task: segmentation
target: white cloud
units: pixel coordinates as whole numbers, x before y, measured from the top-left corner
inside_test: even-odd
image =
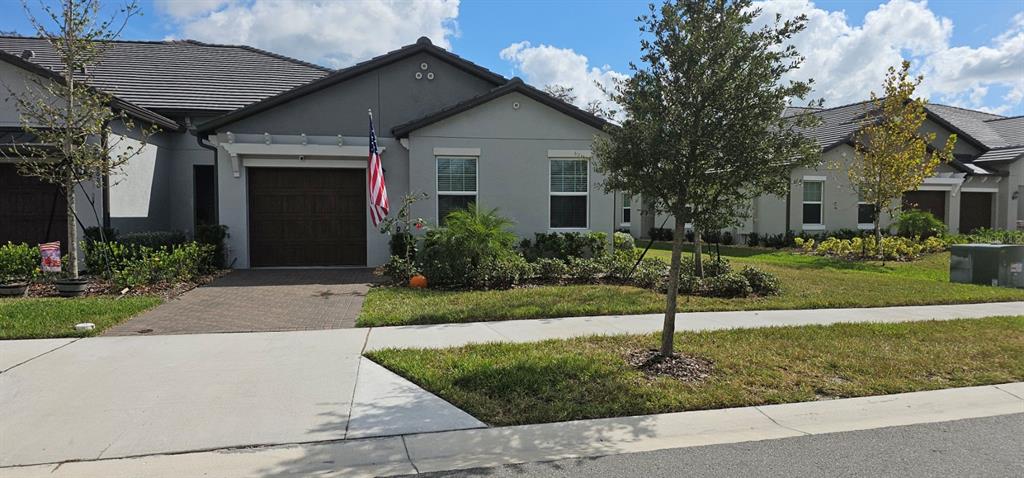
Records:
[[[911,59],[915,73],[924,74],[925,80],[918,93],[933,100],[962,106],[1000,111],[1007,111],[1020,106],[1024,95],[1024,12],[1015,16],[1008,31],[993,31],[991,45],[976,48],[950,45],[954,22],[933,13],[924,1],[892,0],[867,13],[861,25],[852,26],[844,12],[828,11],[817,7],[809,0],[770,0],[755,3],[763,10],[762,21],[767,21],[777,14],[789,19],[804,12],[808,17],[807,29],[796,36],[792,42],[806,59],[802,68],[791,75],[795,79],[814,78],[815,96],[824,98],[827,104],[833,106],[866,99],[870,90],[879,91],[887,67],[898,65],[904,58]],[[998,98],[990,97],[995,86],[1010,92]]]
[[[525,81],[539,88],[549,85],[556,85],[572,87],[577,97],[576,105],[582,107],[595,100],[606,106],[612,106],[598,84],[610,90],[616,79],[624,79],[627,75],[613,70],[607,65],[600,67],[590,66],[587,57],[572,50],[543,44],[536,46],[526,41],[511,44],[498,54],[503,59],[512,63],[517,75],[523,75]]]
[[[191,4],[180,4],[175,0],[167,0],[157,4],[177,24],[181,37],[211,42],[248,45],[338,68],[346,66],[413,42],[420,36],[427,36],[438,46],[450,48],[449,38],[456,35],[460,0],[379,0],[354,2],[322,0],[200,0]]]

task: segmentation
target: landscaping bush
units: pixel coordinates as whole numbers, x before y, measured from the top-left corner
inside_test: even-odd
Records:
[[[402,257],[397,255],[391,255],[387,263],[380,267],[379,273],[387,279],[387,283],[394,285],[407,285],[411,277],[417,274],[418,272],[413,262],[409,261]]]
[[[84,237],[86,241],[96,241],[101,242],[105,240],[108,241],[116,241],[118,233],[116,229],[112,228],[101,228],[97,226],[93,226],[84,229]]]
[[[209,267],[219,269],[223,269],[226,265],[226,249],[225,240],[229,237],[227,225],[200,225],[196,227],[194,235],[195,241],[201,244],[213,245],[214,249]]]
[[[747,266],[739,272],[746,279],[755,294],[762,296],[780,295],[782,291],[781,282],[775,275],[755,268],[751,266]]]
[[[944,223],[929,212],[916,210],[911,210],[902,213],[896,222],[898,235],[907,238],[915,238],[926,239],[930,237],[940,236],[944,234],[948,228]]]
[[[758,247],[761,243],[761,236],[755,232],[751,232],[746,235],[746,244],[750,247]]]
[[[633,236],[627,232],[615,232],[613,236],[613,248],[615,251],[624,250],[632,251],[635,247],[635,240]]]
[[[418,245],[416,237],[412,234],[408,232],[398,232],[391,235],[389,243],[390,251],[390,255],[414,260],[418,251]]]
[[[117,287],[135,287],[177,281],[190,282],[209,272],[215,248],[213,245],[190,242],[173,249],[166,248],[154,249],[145,246],[123,247],[132,250],[133,258],[124,262],[123,267],[113,270],[112,279]],[[115,242],[107,245],[117,245]]]
[[[140,232],[121,234],[116,238],[116,242],[127,245],[147,247],[153,249],[159,249],[163,247],[172,248],[188,243],[189,239],[184,231],[150,231],[148,232]]]
[[[525,239],[520,242],[520,248],[523,254],[527,259],[532,261],[542,258],[554,258],[565,260],[573,257],[582,258],[596,258],[601,257],[607,253],[607,234],[602,232],[591,232],[587,233],[573,232],[566,232],[562,233],[536,233],[533,241]]]
[[[622,283],[628,282],[630,274],[634,267],[639,254],[634,247],[633,249],[623,249],[617,250],[612,254],[600,260],[604,263],[604,270],[606,279]]]
[[[536,268],[528,262],[519,253],[501,256],[493,257],[487,259],[473,270],[472,282],[476,288],[491,289],[507,289],[531,278],[536,274]]]
[[[944,251],[947,247],[947,243],[938,237],[930,237],[924,240],[899,236],[883,236],[880,249],[873,235],[849,239],[841,239],[830,237],[820,242],[810,239],[805,241],[801,238],[796,238],[795,243],[806,253],[818,255],[834,256],[852,260],[861,259],[876,259],[881,255],[881,259],[902,261],[911,260],[926,252],[930,253]]]
[[[0,246],[0,283],[27,280],[31,280],[39,273],[40,255],[38,248],[30,246],[24,243],[16,244],[9,242],[7,244]]]
[[[697,294],[701,292],[702,280],[699,278],[692,275],[685,274],[681,274],[678,283],[678,289],[679,293],[687,295]]]
[[[604,268],[599,260],[590,258],[570,257],[567,262],[568,272],[568,278],[575,283],[594,283],[599,281],[603,274]]]
[[[650,239],[657,241],[673,241],[674,237],[673,229],[661,228],[654,228],[652,227],[649,231],[649,235]]]
[[[514,248],[516,238],[508,229],[512,225],[511,221],[497,214],[496,210],[482,211],[471,205],[468,209],[453,211],[446,217],[445,226],[429,231],[425,237],[423,249],[418,255],[417,262],[418,267],[427,278],[430,285],[434,287],[451,288],[473,288],[484,286],[473,282],[477,275],[475,270],[483,264],[516,255]]]
[[[752,287],[744,276],[738,273],[729,273],[712,277],[708,277],[701,281],[699,294],[710,297],[729,298],[741,298],[749,296],[752,292]]]
[[[983,228],[979,228],[968,234],[958,234],[945,237],[945,241],[949,244],[984,243],[1019,244],[1024,244],[1024,231],[998,230]]]
[[[645,257],[637,267],[630,278],[631,283],[637,287],[654,290],[659,290],[663,288],[669,269],[669,264],[657,258],[649,257]]]
[[[764,237],[764,246],[772,248],[779,249],[786,247],[789,243],[789,239],[788,239],[786,234],[766,234]]]
[[[704,255],[703,260],[704,277],[712,277],[722,275],[731,272],[732,269],[728,259],[724,258],[713,259],[710,255]],[[681,257],[680,268],[680,275],[696,276],[696,270],[694,259],[692,255],[685,255]]]
[[[540,281],[548,283],[559,283],[568,275],[568,267],[566,263],[560,259],[548,258],[540,258],[535,263],[537,277]]]
[[[732,233],[727,231],[722,234],[721,240],[721,244],[728,246],[735,244],[735,240]]]

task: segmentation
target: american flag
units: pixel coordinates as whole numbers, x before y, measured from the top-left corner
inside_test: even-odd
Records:
[[[368,171],[370,198],[370,211],[371,219],[375,227],[379,225],[387,215],[389,211],[389,205],[380,156],[375,135],[372,116],[372,112],[370,112],[369,155],[369,167]]]

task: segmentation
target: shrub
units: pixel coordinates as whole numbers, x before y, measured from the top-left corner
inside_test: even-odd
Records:
[[[718,276],[705,278],[700,285],[700,294],[711,297],[730,298],[741,298],[749,296],[752,292],[751,286],[745,277],[738,273],[729,273]]]
[[[998,230],[983,228],[979,228],[968,234],[961,234],[951,235],[945,238],[945,242],[949,244],[980,243],[1024,244],[1024,231]]]
[[[398,255],[392,255],[387,262],[378,271],[380,275],[384,276],[389,284],[396,285],[406,285],[412,276],[418,273],[417,269],[413,263]]]
[[[746,235],[746,244],[750,247],[758,247],[761,243],[761,238],[759,234],[755,232],[751,232]]]
[[[567,262],[568,272],[568,276],[570,280],[576,283],[594,283],[598,281],[602,275],[604,268],[598,260],[588,258],[570,257]]]
[[[225,240],[229,237],[227,225],[200,225],[196,227],[194,235],[195,241],[201,244],[213,245],[214,249],[211,258],[210,268],[221,269],[225,267],[226,263],[226,249]]]
[[[124,261],[122,267],[113,270],[112,279],[117,287],[134,287],[176,281],[193,281],[209,271],[215,246],[190,242],[173,249],[166,248],[156,249],[138,245],[134,248],[124,247],[124,250],[132,250],[133,257]]]
[[[754,293],[763,296],[778,295],[782,292],[781,282],[775,275],[755,268],[750,266],[747,266],[739,272],[746,279]]]
[[[173,248],[189,242],[187,235],[181,231],[151,231],[147,232],[140,232],[121,234],[116,238],[117,242],[127,245],[147,247],[153,249],[158,249],[164,247]]]
[[[551,283],[557,283],[562,281],[568,273],[568,267],[565,262],[559,259],[549,258],[540,258],[535,263],[536,271],[538,279],[544,282]]]
[[[101,228],[97,226],[92,226],[84,229],[84,237],[86,241],[96,241],[100,242],[107,241],[116,241],[118,233],[116,229],[112,228]]]
[[[31,280],[39,274],[40,254],[38,248],[32,247],[25,243],[15,244],[8,242],[7,244],[0,246],[0,283],[24,280]]]
[[[533,241],[526,239],[520,242],[520,248],[524,256],[531,261],[541,258],[555,258],[566,260],[573,257],[582,258],[596,258],[604,256],[607,252],[607,234],[602,232],[581,233],[577,232],[567,232],[563,233],[536,233]]]
[[[425,237],[423,249],[418,255],[417,266],[427,278],[430,285],[440,287],[482,287],[472,282],[477,275],[474,271],[483,264],[514,255],[515,236],[508,230],[513,222],[497,214],[497,210],[481,211],[471,206],[470,208],[451,212],[446,219],[445,226],[429,231]]]
[[[723,245],[727,245],[727,246],[735,244],[735,240],[732,233],[728,231],[727,231],[722,234],[721,243]]]
[[[614,254],[609,255],[601,260],[604,264],[605,278],[619,282],[628,282],[631,272],[635,272],[634,267],[638,254],[635,249],[623,249],[616,250]]]
[[[679,293],[685,294],[687,295],[700,293],[703,280],[692,275],[685,274],[681,274],[679,278],[678,289]]]
[[[708,255],[704,255],[703,260],[704,277],[712,277],[730,273],[732,269],[728,259],[722,258],[714,259]],[[696,276],[696,266],[692,255],[686,255],[681,257],[680,270],[680,275],[685,275]]]
[[[771,248],[780,249],[786,247],[788,243],[786,235],[782,234],[766,234],[764,237],[764,245]]]
[[[939,252],[947,248],[947,242],[937,237],[930,237],[922,241],[917,239],[899,236],[883,236],[880,247],[873,236],[868,235],[851,239],[839,239],[832,236],[817,243],[812,239],[807,241],[797,238],[796,243],[806,253],[820,255],[836,256],[848,259],[877,259],[880,254],[883,260],[911,260],[925,252]]]
[[[662,289],[669,270],[669,265],[660,259],[645,257],[640,263],[630,278],[630,282],[637,287],[654,290],[658,290]]]
[[[613,249],[617,251],[624,250],[632,251],[635,247],[635,240],[632,235],[627,232],[615,232],[613,236]]]
[[[674,237],[673,230],[665,228],[652,228],[648,232],[650,239],[657,241],[673,241]]]
[[[512,254],[487,259],[473,270],[472,284],[477,288],[492,289],[506,289],[514,286],[534,276],[536,271],[535,267],[518,254]]]
[[[928,237],[941,236],[947,229],[946,225],[932,214],[926,211],[911,210],[902,213],[897,220],[897,227],[898,235],[909,238],[914,238],[927,239]]]
[[[389,243],[390,251],[390,255],[414,260],[417,252],[418,246],[416,237],[412,234],[408,232],[398,232],[391,235]]]

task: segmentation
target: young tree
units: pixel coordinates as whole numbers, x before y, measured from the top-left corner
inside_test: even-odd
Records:
[[[112,97],[89,86],[89,68],[101,58],[107,42],[118,37],[128,19],[140,12],[135,2],[124,5],[112,18],[100,20],[101,6],[98,0],[63,0],[58,8],[41,2],[42,18],[36,17],[25,3],[25,11],[38,36],[46,40],[61,61],[62,67],[57,78],[33,78],[23,91],[16,93],[9,87],[9,93],[19,111],[22,129],[37,138],[32,144],[15,145],[13,153],[24,160],[18,162],[18,171],[24,175],[37,177],[60,187],[66,196],[67,212],[67,254],[70,258],[66,267],[71,278],[78,278],[79,273],[77,260],[76,185],[84,194],[83,182],[100,180],[119,170],[127,161],[141,152],[141,146],[134,146],[114,135],[110,125],[117,120],[130,129],[136,128],[133,121],[123,112],[111,109]],[[143,128],[141,132],[142,141],[155,130]]]
[[[874,213],[874,233],[876,244],[880,244],[882,236],[880,221],[881,212],[885,211],[894,217],[900,206],[899,199],[904,192],[916,190],[927,177],[931,176],[939,163],[951,160],[954,147],[957,139],[955,133],[949,136],[942,149],[933,149],[929,146],[936,140],[936,133],[920,130],[926,118],[925,100],[913,96],[916,88],[922,80],[922,75],[912,78],[909,73],[910,61],[904,61],[898,71],[895,67],[889,67],[883,86],[884,96],[880,98],[872,91],[863,127],[859,129],[854,142],[855,155],[848,169],[849,180],[863,202],[872,204]]]
[[[818,162],[818,146],[800,134],[800,127],[813,120],[808,116],[784,120],[782,112],[789,101],[804,98],[810,91],[809,82],[783,81],[783,75],[799,66],[802,59],[794,48],[783,43],[805,27],[806,17],[776,21],[758,29],[751,25],[760,13],[748,0],[678,0],[651,7],[649,14],[639,17],[643,66],[630,65],[634,75],[617,85],[611,99],[624,108],[625,118],[620,128],[610,128],[606,137],[596,138],[594,147],[599,168],[605,175],[606,190],[627,190],[639,195],[655,209],[672,214],[676,219],[661,349],[661,355],[672,355],[684,223],[687,216],[697,228],[722,225],[737,220],[749,206],[750,198],[766,192],[782,192],[788,184],[790,168]]]

